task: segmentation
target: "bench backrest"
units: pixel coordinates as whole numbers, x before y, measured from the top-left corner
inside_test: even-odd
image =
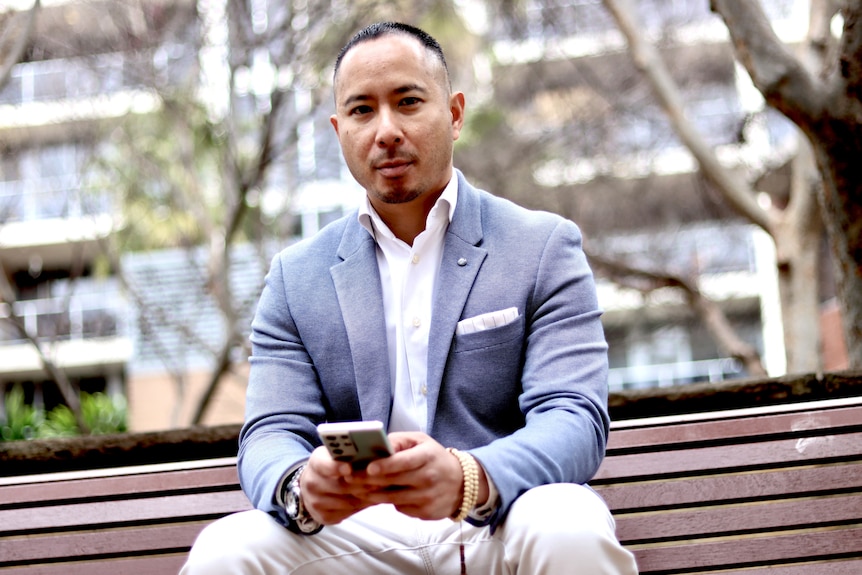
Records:
[[[10,567],[10,575],[161,575],[177,573],[196,536],[207,523],[232,512],[252,508],[239,487],[234,458],[200,462],[201,467],[188,470],[187,465],[153,465],[109,471],[81,472],[28,477],[26,482],[0,486],[0,571]]]
[[[722,575],[859,575],[862,571],[862,400],[858,402],[828,402],[771,413],[741,412],[615,423],[610,437],[608,455],[592,484],[614,510],[620,539],[636,554],[642,575],[701,573],[721,570]],[[132,468],[0,479],[0,571],[14,575],[161,575],[177,572],[196,535],[209,521],[251,506],[239,488],[233,458],[184,464],[151,465]]]
[[[711,414],[715,419],[686,422],[653,420],[649,426],[639,422],[617,427],[610,436],[607,457],[592,484],[613,508],[621,541],[635,551],[642,574],[695,573],[722,569],[722,575],[838,575],[862,575],[862,405],[834,401],[817,407],[781,413]]]

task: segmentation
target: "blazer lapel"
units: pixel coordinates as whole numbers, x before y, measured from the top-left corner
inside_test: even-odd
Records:
[[[455,170],[459,183],[459,192],[455,212],[445,238],[442,260],[434,295],[432,324],[429,336],[427,367],[428,397],[428,429],[432,431],[442,378],[457,324],[461,316],[474,281],[487,255],[487,250],[478,246],[483,236],[479,195],[466,181],[460,171]]]
[[[337,254],[344,260],[330,269],[349,342],[359,403],[363,419],[383,421],[384,425],[388,423],[391,404],[391,389],[385,321],[382,299],[382,291],[376,257],[376,247],[371,237],[361,225],[354,220],[348,224]]]

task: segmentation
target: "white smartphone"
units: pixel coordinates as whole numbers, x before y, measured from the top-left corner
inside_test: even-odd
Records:
[[[353,422],[326,423],[318,425],[318,433],[320,437],[333,459],[350,463],[357,469],[363,469],[373,460],[393,455],[393,449],[384,430],[382,422],[378,421],[355,421]]]

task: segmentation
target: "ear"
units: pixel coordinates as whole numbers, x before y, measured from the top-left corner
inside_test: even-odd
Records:
[[[339,134],[338,129],[338,120],[337,115],[333,114],[330,118],[330,122],[334,129],[337,136]]]
[[[452,118],[452,125],[453,141],[458,139],[464,123],[465,105],[465,95],[461,92],[455,92],[450,97],[449,105]]]

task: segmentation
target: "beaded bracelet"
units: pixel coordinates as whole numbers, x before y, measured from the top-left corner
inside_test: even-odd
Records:
[[[478,464],[472,456],[467,453],[462,452],[454,448],[446,448],[449,452],[457,457],[462,468],[463,480],[463,495],[460,508],[452,518],[455,521],[461,521],[466,518],[475,506],[478,498],[479,486],[479,479]]]

